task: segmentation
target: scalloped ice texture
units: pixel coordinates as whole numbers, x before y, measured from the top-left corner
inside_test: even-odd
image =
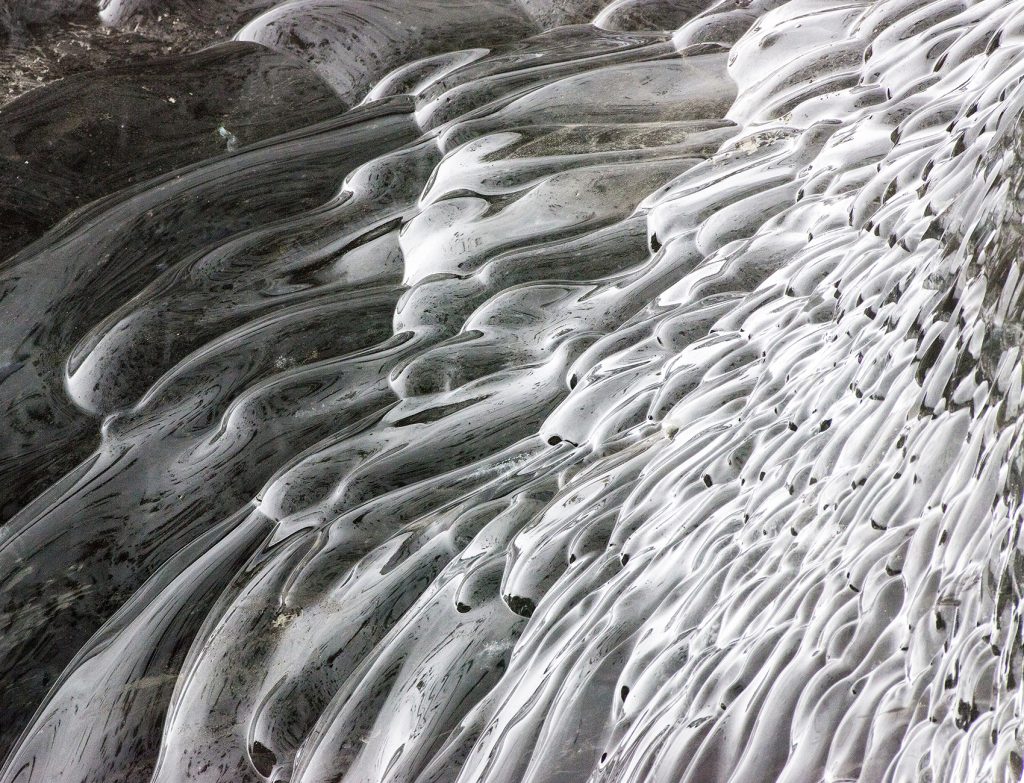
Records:
[[[97,451],[26,506],[0,531],[0,678],[6,687],[2,781],[530,783],[1021,781],[1024,548],[1020,535],[1024,188],[1024,8],[1004,0],[726,0],[710,7],[646,0],[577,7],[597,19],[495,44],[453,33],[442,49],[431,31],[467,22],[470,5],[539,18],[535,5],[294,1],[252,22],[247,31],[317,30],[313,67],[358,106],[337,118],[204,161],[86,207],[0,267],[0,287],[17,318],[0,319],[10,429],[33,433],[4,452],[9,464],[63,444],[68,427],[101,432]],[[360,59],[382,30],[390,42],[378,61]],[[404,11],[421,31],[397,32]]]

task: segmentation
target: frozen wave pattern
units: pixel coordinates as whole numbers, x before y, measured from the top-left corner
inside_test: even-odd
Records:
[[[3,781],[486,782],[1018,781],[1024,776],[1021,479],[1024,166],[1024,7],[1005,0],[750,0],[704,5],[676,0],[473,2],[442,4],[295,0],[250,20],[239,37],[299,58],[304,25],[319,32],[305,60],[352,110],[120,191],[80,210],[2,265],[0,291],[16,318],[2,320],[7,476],[49,484],[0,531],[0,680],[5,684]],[[97,446],[63,477],[45,455],[79,448]],[[435,23],[397,32],[403,13]],[[359,41],[376,41],[381,57],[363,58]]]

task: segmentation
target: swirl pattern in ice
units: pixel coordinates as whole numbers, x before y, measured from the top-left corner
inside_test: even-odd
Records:
[[[1017,781],[1024,775],[1024,540],[1020,539],[1024,315],[1024,7],[1009,0],[619,0],[606,4],[575,0],[297,0],[253,5],[235,43],[156,69],[154,80],[256,58],[254,82],[224,77],[251,137],[189,117],[138,168],[140,180],[88,183],[101,198],[47,229],[73,202],[48,203],[29,243],[0,266],[4,525],[0,532],[0,733],[3,783],[90,781],[343,783]],[[36,107],[56,135],[58,83],[5,108]],[[246,92],[264,83],[301,86],[307,120],[287,118],[288,94]],[[118,77],[142,91],[145,71]]]

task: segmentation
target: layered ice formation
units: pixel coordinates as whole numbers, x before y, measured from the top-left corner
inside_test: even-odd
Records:
[[[190,55],[45,86],[0,110],[0,211],[11,216],[11,255],[0,266],[0,500],[0,780],[4,783],[584,783],[1018,782],[1024,775],[1024,541],[1021,537],[1024,307],[1024,5],[1013,0],[300,0],[281,2],[110,2],[100,12],[111,26],[160,6],[197,19],[240,20],[236,40]]]

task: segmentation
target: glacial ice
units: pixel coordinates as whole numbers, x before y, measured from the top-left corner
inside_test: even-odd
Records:
[[[136,181],[111,178],[58,224],[36,227],[0,267],[0,470],[8,487],[0,530],[0,782],[152,781],[154,783],[722,783],[1018,782],[1024,777],[1024,541],[1021,540],[1024,276],[1024,6],[1011,0],[296,0],[248,4],[236,41],[153,67],[92,77],[143,89],[147,79],[200,80],[236,62],[242,82],[231,81],[238,149],[203,149],[223,126],[215,108],[168,131],[167,149],[139,144]],[[43,128],[60,148],[59,82],[0,109],[0,126]],[[73,206],[40,175],[10,187],[10,203],[34,188],[51,223]],[[8,134],[9,161],[43,133]],[[142,4],[105,3],[110,25]],[[288,118],[289,84],[304,94],[302,113]],[[95,183],[75,180],[75,158],[63,176],[72,192]],[[121,155],[109,134],[94,155]]]

